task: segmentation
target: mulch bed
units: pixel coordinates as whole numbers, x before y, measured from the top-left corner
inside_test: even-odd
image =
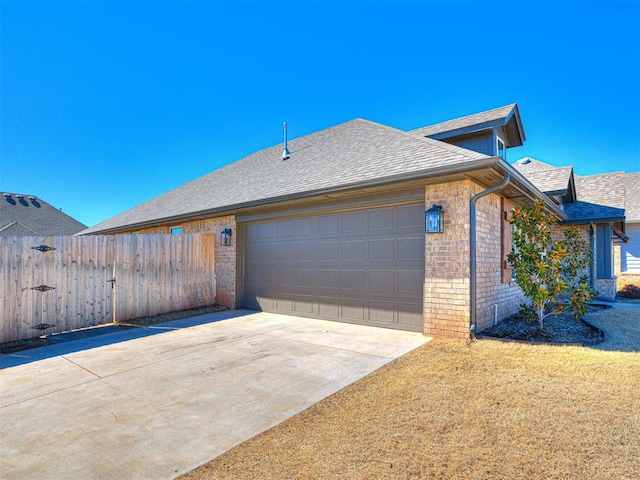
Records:
[[[604,339],[604,332],[581,319],[577,321],[571,314],[561,314],[545,318],[544,329],[540,331],[537,321],[527,321],[519,315],[514,315],[501,321],[496,325],[479,333],[478,337],[489,337],[536,343],[567,344],[589,346],[597,344]]]

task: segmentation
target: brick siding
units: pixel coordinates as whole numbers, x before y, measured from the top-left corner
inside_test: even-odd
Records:
[[[453,183],[429,185],[425,188],[425,210],[434,204],[441,205],[444,213],[444,233],[425,234],[425,273],[424,294],[425,336],[469,338],[470,303],[469,298],[469,214],[468,201],[472,194],[472,181],[462,181]]]
[[[185,233],[214,233],[219,236],[222,231],[227,228],[232,228],[231,245],[222,247],[218,241],[216,248],[215,266],[216,272],[216,302],[230,308],[236,308],[236,275],[237,227],[235,216],[226,216],[215,218],[186,222],[182,224]]]
[[[476,234],[477,294],[476,311],[477,333],[492,326],[497,314],[497,321],[501,320],[518,312],[520,305],[524,300],[524,296],[517,284],[509,279],[503,283],[502,267],[504,261],[501,242],[503,221],[505,228],[511,228],[511,224],[503,217],[500,197],[494,193],[478,200],[476,207]],[[474,194],[481,192],[483,188],[474,184]],[[510,245],[506,249],[505,254],[511,250]]]
[[[469,180],[444,184],[430,185],[425,188],[425,209],[434,204],[442,205],[445,216],[444,234],[426,234],[425,239],[425,288],[424,293],[425,315],[425,334],[430,336],[468,338],[470,333],[470,210],[469,203],[472,196],[484,189]],[[522,292],[514,283],[502,283],[503,264],[501,238],[502,207],[499,195],[490,195],[479,200],[476,205],[477,219],[476,224],[477,244],[477,332],[493,324],[495,304],[498,308],[498,320],[517,312],[522,299]]]

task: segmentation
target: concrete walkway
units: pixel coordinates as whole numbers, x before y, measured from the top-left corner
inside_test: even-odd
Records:
[[[430,339],[420,334],[279,315],[244,311],[218,313],[61,343],[0,357],[0,448],[2,463],[0,470],[2,479],[171,479],[206,462],[242,442],[296,414]]]

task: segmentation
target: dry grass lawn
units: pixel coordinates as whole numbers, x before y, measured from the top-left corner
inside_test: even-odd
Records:
[[[612,351],[581,347],[538,346],[482,340],[469,344],[463,341],[434,340],[270,430],[244,443],[181,478],[186,479],[325,479],[342,478],[365,479],[399,478],[486,479],[640,479],[640,353]]]

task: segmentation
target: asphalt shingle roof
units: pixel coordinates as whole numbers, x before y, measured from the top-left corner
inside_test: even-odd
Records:
[[[584,201],[577,201],[573,203],[565,204],[564,209],[569,221],[606,221],[613,221],[622,220],[625,214],[624,209],[607,206]]]
[[[627,221],[640,222],[640,172],[626,174],[625,182],[626,192],[625,210],[626,212]]]
[[[512,111],[516,107],[516,103],[479,113],[466,116],[424,127],[419,128],[411,131],[414,133],[425,136],[431,136],[446,132],[454,131],[475,125],[479,125],[505,119]]]
[[[532,173],[550,170],[561,168],[545,163],[533,158],[529,157],[525,157],[520,159],[513,163],[513,167],[522,173],[526,175]]]
[[[530,172],[526,173],[522,172],[526,177],[530,181],[541,191],[547,194],[560,194],[564,195],[570,190],[570,182],[573,169],[571,166],[567,167],[556,168],[549,170],[543,170]]]
[[[12,237],[35,236],[39,235],[35,232],[25,227],[17,222],[13,222],[1,228],[0,229],[0,236],[7,237]]]
[[[626,216],[627,219],[640,218],[640,173],[627,174],[623,171],[586,176],[574,175],[577,201],[565,204],[564,208],[569,221],[589,220],[620,219]],[[572,167],[556,167],[534,159],[526,157],[514,163],[513,166],[530,180],[537,188],[546,193],[558,191],[563,184],[566,190],[572,171]]]
[[[86,226],[36,196],[11,193],[3,193],[0,197],[0,236],[6,237],[21,236],[55,236],[72,235],[84,230]]]
[[[576,188],[579,200],[621,209],[625,209],[626,185],[624,172],[609,173],[586,176],[575,175]]]
[[[513,163],[513,167],[521,173],[539,189],[546,194],[553,195],[563,195],[572,194],[571,189],[571,185],[573,170],[572,166],[562,167],[556,167],[534,159],[527,157]]]
[[[244,206],[263,201],[276,201],[284,197],[355,185],[363,182],[390,179],[398,175],[422,172],[445,166],[489,158],[482,154],[362,119],[356,119],[333,127],[292,140],[288,146],[292,156],[287,160],[282,159],[283,144],[279,144],[260,151],[197,179],[88,229],[82,233],[92,233],[199,212],[231,210],[233,206]]]
[[[626,192],[624,171],[611,173],[586,176],[575,176],[575,181],[578,201],[572,204],[566,204],[565,209],[571,220],[587,220],[622,219],[625,215],[625,202]]]

